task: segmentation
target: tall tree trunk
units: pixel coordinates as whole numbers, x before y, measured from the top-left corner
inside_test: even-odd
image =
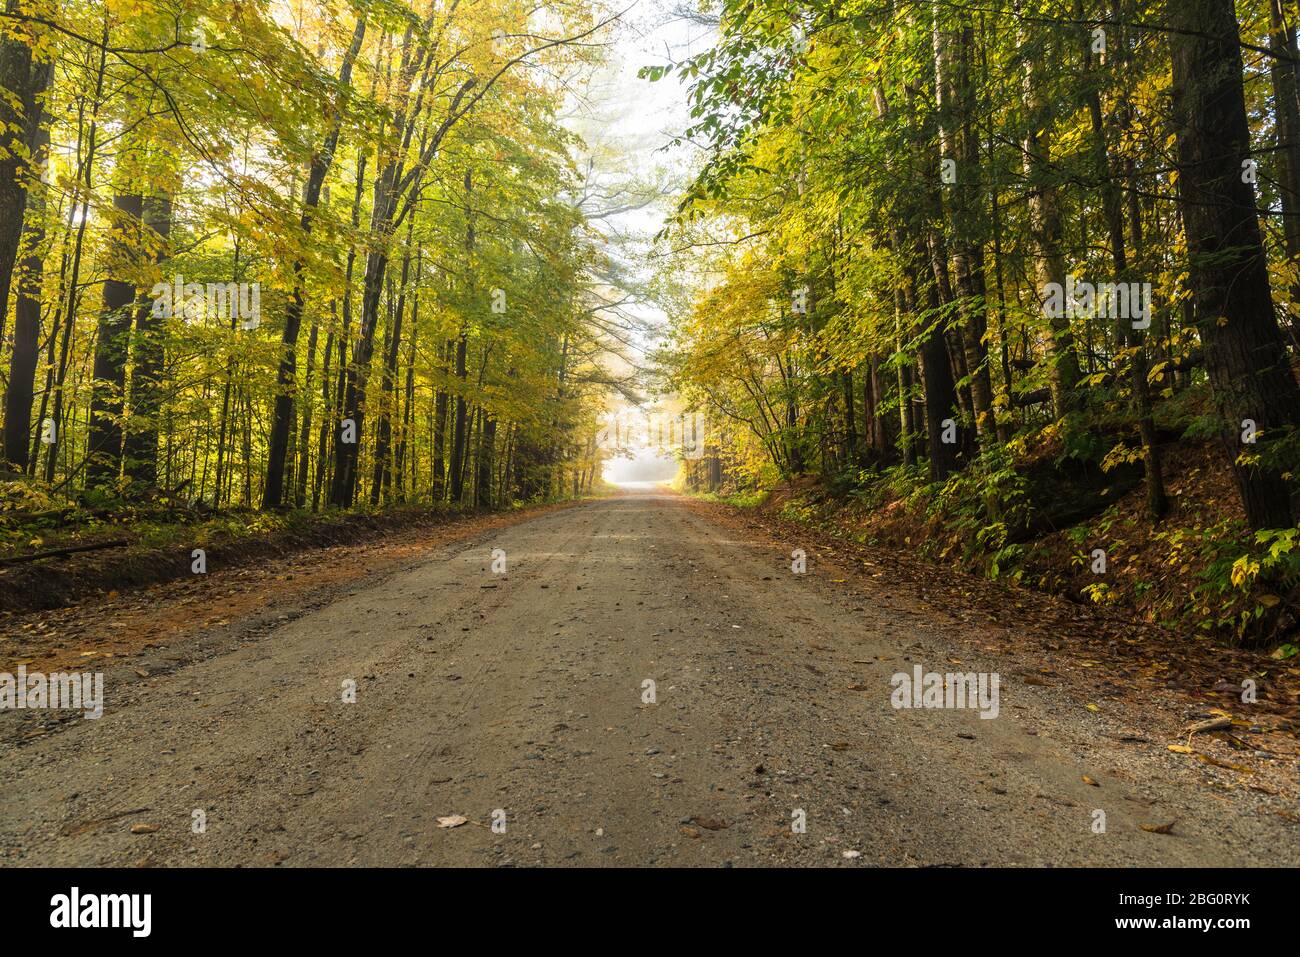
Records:
[[[305,264],[300,257],[293,262],[294,285],[286,307],[280,362],[277,375],[277,388],[268,449],[268,465],[262,508],[276,508],[283,502],[284,475],[296,393],[296,349],[305,303]],[[304,206],[300,226],[305,238],[310,236],[314,214],[318,206],[324,181],[333,162],[341,130],[342,112],[336,105],[334,112],[335,119],[319,152],[313,156],[303,198]],[[364,12],[358,16],[350,46],[343,57],[337,86],[343,90],[349,88],[353,65],[362,45],[366,29],[366,18]]]
[[[456,341],[455,354],[455,375],[460,382],[454,408],[452,431],[452,446],[449,473],[450,499],[453,503],[460,503],[463,493],[464,470],[466,447],[466,420],[467,406],[464,392],[466,376],[466,362],[467,340],[463,331]]]
[[[1029,189],[1028,199],[1029,231],[1034,253],[1034,267],[1040,302],[1045,302],[1050,284],[1064,290],[1067,281],[1065,259],[1062,249],[1064,231],[1052,162],[1052,132],[1054,118],[1045,101],[1042,78],[1037,75],[1032,57],[1025,56],[1023,68],[1023,85],[1028,116],[1023,151],[1023,165]],[[1048,340],[1049,384],[1056,418],[1061,418],[1078,409],[1080,369],[1067,312],[1062,310],[1045,310],[1050,328]]]
[[[1256,216],[1254,190],[1242,177],[1243,164],[1250,156],[1250,137],[1243,90],[1239,29],[1232,0],[1169,0],[1178,180],[1186,230],[1196,315],[1220,429],[1250,525],[1255,529],[1289,527],[1293,518],[1284,464],[1271,461],[1271,447],[1300,424],[1300,391],[1289,365],[1273,308],[1264,248]],[[1252,420],[1262,434],[1256,446],[1242,444],[1243,421]]]
[[[373,480],[371,492],[371,503],[377,506],[391,479],[392,416],[396,406],[396,390],[397,368],[402,336],[407,284],[409,280],[415,216],[408,221],[406,246],[403,253],[398,294],[392,312],[383,360],[378,418],[376,431]],[[390,287],[388,301],[394,300]]]
[[[432,495],[434,501],[442,501],[446,495],[446,474],[445,451],[448,413],[449,395],[445,385],[440,384],[436,393],[434,415],[435,420],[432,441],[432,452],[433,456]],[[445,381],[451,370],[452,342],[447,340],[440,348],[442,381]]]
[[[301,407],[301,427],[298,443],[298,469],[293,500],[293,504],[300,509],[305,504],[310,460],[314,404],[312,398],[313,377],[319,330],[319,323],[314,314],[309,334],[303,396],[308,397]],[[324,370],[328,373],[328,358]]]
[[[1270,15],[1270,47],[1274,55],[1270,64],[1277,138],[1277,178],[1283,216],[1283,232],[1287,257],[1294,269],[1300,269],[1300,104],[1296,65],[1297,49],[1294,24],[1290,21],[1285,0],[1268,0]],[[1289,310],[1291,333],[1296,345],[1300,348],[1300,279],[1291,284]]]
[[[40,107],[38,101],[48,85],[52,74],[51,63],[33,63],[33,48],[25,39],[0,32],[0,342],[4,342],[12,274],[21,241],[27,200],[27,161],[36,130]],[[6,12],[18,12],[19,0],[5,0]],[[22,29],[29,29],[32,25],[24,24]]]
[[[148,487],[157,486],[157,475],[159,417],[162,411],[161,381],[164,363],[164,332],[159,316],[155,316],[152,302],[141,301],[136,311],[131,396],[131,427],[124,440],[125,471],[133,482]],[[145,226],[154,231],[163,245],[156,257],[160,263],[170,257],[165,245],[170,236],[172,221],[172,199],[170,194],[162,193],[150,198],[144,205],[143,216]]]
[[[226,452],[227,436],[233,437],[234,431],[232,408],[232,397],[237,398],[234,394],[234,389],[236,362],[233,354],[228,352],[225,373],[222,402],[219,419],[214,482],[213,503],[214,509],[219,508],[226,498],[233,468],[230,464],[233,455]],[[238,277],[241,247],[237,238],[234,248],[233,274]],[[236,327],[236,320],[231,317],[230,326],[232,333]],[[204,461],[206,473],[206,455]]]
[[[497,421],[495,417],[489,416],[485,409],[481,413],[483,420],[477,457],[477,475],[475,491],[477,506],[490,509],[494,504],[492,479],[494,472]]]
[[[926,282],[927,314],[923,320],[931,327],[922,337],[918,352],[925,398],[925,414],[930,477],[934,481],[943,481],[957,470],[958,443],[944,441],[949,430],[945,428],[944,420],[952,418],[957,396],[944,336],[940,330],[941,301],[936,281]],[[913,302],[917,301],[914,290],[908,297]]]
[[[419,328],[420,301],[419,284],[423,276],[422,263],[422,250],[417,248],[415,268],[415,289],[412,295],[412,310],[408,343],[408,352],[401,434],[395,458],[395,468],[397,476],[397,488],[399,500],[405,501],[407,497],[407,484],[405,476],[408,442],[411,436],[414,420],[415,372],[417,336]],[[412,467],[411,489],[416,492],[415,471]],[[412,466],[415,458],[412,454]]]
[[[455,406],[450,481],[452,502],[459,503],[462,499],[467,446],[466,441],[466,400],[465,396],[467,339],[463,326],[456,344],[456,362],[455,373],[460,382]],[[464,185],[467,217],[465,246],[466,252],[466,269],[467,277],[472,267],[472,257],[475,245],[475,234],[472,210],[472,172],[467,170],[464,175]]]
[[[1154,521],[1163,516],[1168,508],[1159,449],[1156,444],[1156,434],[1143,333],[1132,326],[1131,319],[1118,318],[1117,340],[1130,351],[1130,382],[1137,408],[1138,427],[1144,463],[1148,516]],[[1102,182],[1103,209],[1106,219],[1116,282],[1131,281],[1125,246],[1122,206],[1117,178],[1119,174],[1110,160],[1098,82],[1086,82],[1085,97],[1092,123],[1094,167]],[[1130,175],[1134,254],[1141,256],[1141,217]],[[1091,36],[1084,23],[1082,52],[1085,77],[1091,79],[1093,71],[1091,56]],[[1123,32],[1117,31],[1115,41],[1121,65],[1129,60]],[[1127,130],[1130,108],[1125,97],[1120,108],[1121,120]],[[1116,22],[1123,23],[1122,2],[1116,0],[1114,11]],[[1082,1],[1076,0],[1076,19],[1083,21]]]
[[[958,159],[956,183],[951,184],[951,218],[954,240],[951,252],[958,310],[961,320],[958,342],[966,375],[969,379],[970,410],[981,447],[987,449],[996,441],[991,382],[984,339],[986,332],[986,290],[983,255],[979,240],[981,228],[978,206],[981,187],[979,144],[975,123],[976,105],[972,92],[971,72],[973,29],[968,22],[954,29],[944,24],[944,8],[938,1],[932,5],[936,92],[940,125],[940,158]]]
[[[116,485],[121,473],[123,442],[122,418],[128,339],[132,315],[130,311],[136,296],[136,286],[133,280],[110,278],[105,281],[96,337],[86,471],[86,488]],[[143,206],[141,193],[117,193],[113,201],[116,212],[109,243],[108,269],[111,275],[118,272],[133,273],[140,245],[139,232]]]
[[[900,361],[897,367],[897,372],[899,395],[899,423],[900,427],[899,444],[902,462],[906,467],[915,463],[915,430],[913,418],[913,405],[911,396],[912,380],[909,363]],[[912,306],[907,293],[902,287],[895,291],[895,318],[896,348],[899,353],[904,352],[902,325],[903,316],[912,314]]]
[[[14,336],[4,400],[3,459],[18,471],[28,472],[32,408],[34,400],[35,375],[39,353],[41,301],[45,231],[45,198],[43,181],[29,202],[30,208],[27,220],[26,254],[22,260],[16,284],[17,297]],[[49,141],[49,128],[36,116],[34,124],[35,134],[30,142],[33,161],[44,172]],[[50,344],[54,343],[54,331],[50,332]]]
[[[844,416],[845,422],[844,462],[845,466],[857,462],[860,454],[859,443],[854,404],[855,400],[853,377],[851,369],[845,369],[841,374],[841,393],[845,408]]]
[[[322,390],[323,417],[320,425],[316,459],[317,463],[313,485],[312,506],[313,513],[318,510],[323,490],[323,485],[328,469],[330,446],[330,434],[335,415],[331,385],[332,357],[335,337],[332,328],[328,335],[322,366]]]
[[[69,362],[71,337],[74,329],[80,295],[79,281],[89,209],[94,166],[98,144],[98,112],[101,106],[106,69],[108,30],[106,25],[102,33],[95,89],[91,103],[91,119],[86,138],[86,150],[79,169],[78,196],[69,204],[68,231],[76,221],[76,232],[66,286],[61,290],[62,310],[64,319],[58,368],[55,380],[53,419],[55,430],[54,441],[48,444],[44,477],[47,482],[53,482],[63,435],[64,389]],[[84,118],[85,99],[79,99],[78,116],[78,150],[80,154],[80,134]]]

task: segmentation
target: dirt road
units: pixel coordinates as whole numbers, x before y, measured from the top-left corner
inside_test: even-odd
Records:
[[[32,713],[0,711],[0,850],[8,864],[41,865],[1103,865],[1280,865],[1300,862],[1300,838],[1277,797],[1244,789],[1214,788],[1160,741],[1123,745],[1123,722],[1086,708],[1063,690],[1013,679],[1016,662],[974,650],[922,608],[849,584],[812,559],[805,575],[792,572],[791,544],[742,539],[678,498],[647,492],[549,512],[435,549],[404,567],[279,614],[270,627],[199,627],[182,641],[149,649],[106,671],[104,717],[64,721],[52,732],[29,735]],[[999,672],[998,717],[984,720],[977,709],[894,708],[891,675],[934,672]],[[440,828],[437,819],[459,815],[468,823]],[[1142,830],[1173,822],[1170,834]]]

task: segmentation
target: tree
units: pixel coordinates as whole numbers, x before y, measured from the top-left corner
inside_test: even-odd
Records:
[[[1219,429],[1250,524],[1255,528],[1280,528],[1292,525],[1289,487],[1285,478],[1286,458],[1294,455],[1290,434],[1300,423],[1300,390],[1290,367],[1274,311],[1264,248],[1255,211],[1255,194],[1243,172],[1253,160],[1245,105],[1238,24],[1231,0],[1180,0],[1169,4],[1179,189],[1186,232],[1198,329],[1220,424]],[[1262,447],[1259,452],[1241,444],[1250,421],[1257,426]]]

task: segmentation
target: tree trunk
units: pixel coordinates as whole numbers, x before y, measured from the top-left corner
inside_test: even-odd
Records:
[[[164,330],[151,302],[141,301],[136,312],[136,334],[132,347],[131,428],[124,440],[125,471],[132,481],[149,488],[157,485],[158,436],[159,420],[162,409],[161,380],[164,363]],[[164,244],[169,240],[172,222],[172,197],[168,194],[159,194],[145,203],[143,216],[145,226],[153,230]],[[158,263],[169,258],[166,248],[161,248],[157,256]]]
[[[930,476],[933,481],[943,481],[957,470],[958,442],[945,442],[945,419],[952,418],[957,396],[944,337],[938,327],[941,304],[937,285],[933,282],[927,283],[928,314],[924,320],[932,327],[923,337],[919,347],[919,358],[925,398],[925,413]],[[915,303],[915,293],[909,297]]]
[[[1170,0],[1174,111],[1177,134],[1177,166],[1198,325],[1220,429],[1250,525],[1256,529],[1289,527],[1293,520],[1284,463],[1273,462],[1270,447],[1300,423],[1300,391],[1289,365],[1273,308],[1264,248],[1256,216],[1254,190],[1242,177],[1243,164],[1250,156],[1250,139],[1243,88],[1238,25],[1232,0]],[[1253,420],[1261,434],[1259,445],[1242,444],[1244,421]]]
[[[899,445],[902,463],[906,466],[914,465],[915,459],[913,408],[911,395],[912,381],[909,363],[899,361],[897,374],[899,394]],[[901,354],[904,350],[902,327],[902,316],[911,314],[911,305],[908,296],[904,289],[900,288],[895,291],[895,312],[896,348]]]
[[[479,447],[477,455],[477,476],[475,488],[476,504],[481,508],[491,508],[494,503],[492,491],[492,478],[494,470],[497,421],[494,416],[490,418],[484,409],[481,413],[482,422]]]
[[[263,498],[263,508],[276,508],[283,502],[284,474],[296,392],[296,347],[305,305],[305,263],[297,258],[293,264],[294,285],[286,308],[281,357],[277,375],[277,388],[268,451],[267,475]],[[333,161],[341,130],[342,113],[336,109],[334,122],[319,152],[313,156],[304,195],[304,206],[300,226],[305,238],[310,236],[314,214],[319,204],[322,187]],[[343,90],[349,87],[353,64],[360,50],[366,30],[366,18],[364,13],[358,16],[351,42],[340,67],[338,87]]]
[[[380,393],[379,417],[376,432],[373,479],[371,494],[371,505],[378,505],[391,480],[392,416],[396,406],[396,392],[397,370],[411,260],[411,251],[415,218],[413,215],[408,223],[406,247],[403,253],[398,294],[392,312],[383,362]],[[391,287],[388,300],[393,300]]]
[[[128,338],[131,321],[131,307],[135,300],[136,287],[133,281],[111,278],[105,281],[94,356],[89,441],[87,452],[86,487],[115,486],[121,475],[123,435],[122,420]],[[139,226],[142,215],[143,201],[140,193],[119,193],[113,198],[116,214],[109,246],[108,268],[111,274],[119,270],[132,272],[139,245]]]
[[[1169,507],[1164,485],[1162,465],[1157,445],[1143,333],[1132,326],[1131,319],[1118,318],[1117,341],[1130,350],[1130,382],[1137,408],[1138,427],[1144,462],[1148,517],[1153,521],[1162,517]],[[1132,280],[1125,250],[1122,207],[1117,180],[1118,171],[1114,170],[1110,161],[1099,90],[1096,83],[1088,83],[1085,94],[1093,129],[1094,168],[1102,180],[1103,211],[1106,217],[1116,283]],[[1142,255],[1142,222],[1135,192],[1130,191],[1132,224],[1135,255]],[[1092,75],[1090,32],[1084,26],[1082,51],[1085,77]],[[1122,33],[1115,38],[1121,64],[1128,62],[1126,42]],[[1126,97],[1121,102],[1120,115],[1126,129],[1129,123],[1130,109]],[[1117,0],[1114,11],[1116,22],[1123,22],[1122,4]],[[1076,0],[1076,18],[1082,20],[1082,2]]]
[[[458,503],[462,500],[466,452],[466,402],[465,395],[467,339],[463,326],[456,345],[456,376],[460,381],[456,402],[450,480],[452,502]],[[468,169],[464,176],[467,218],[465,243],[467,277],[472,267],[472,256],[475,244],[475,232],[471,205],[472,173]]]
[[[448,392],[444,386],[440,386],[436,393],[434,417],[433,454],[432,496],[434,501],[442,501],[446,495],[445,460],[445,451],[448,410]],[[440,349],[442,356],[441,370],[444,380],[450,371],[449,367],[452,344],[448,340]]]
[[[34,139],[40,109],[38,100],[48,85],[52,72],[51,63],[33,63],[33,48],[22,40],[0,32],[0,342],[4,341],[9,302],[9,293],[13,269],[21,241],[27,200],[27,158]],[[5,0],[6,12],[18,12],[19,0]]]
[[[1286,253],[1293,269],[1300,268],[1300,103],[1298,99],[1296,62],[1297,50],[1294,25],[1289,22],[1284,0],[1268,0],[1270,15],[1270,47],[1275,57],[1270,64],[1277,142],[1277,182],[1283,217],[1283,230]],[[1289,310],[1291,332],[1296,345],[1300,348],[1300,280],[1291,284]]]
[[[1023,84],[1028,112],[1023,164],[1029,191],[1028,199],[1029,229],[1034,255],[1034,267],[1040,301],[1046,301],[1048,285],[1064,290],[1067,281],[1064,255],[1062,251],[1063,229],[1058,193],[1051,166],[1053,117],[1044,99],[1041,80],[1036,74],[1032,58],[1026,56],[1023,67]],[[1061,309],[1057,315],[1055,310],[1045,310],[1050,328],[1048,340],[1049,383],[1056,417],[1062,418],[1079,407],[1077,388],[1080,377],[1080,369],[1066,310]]]
[[[319,323],[314,316],[309,334],[304,386],[304,395],[309,398],[303,404],[301,411],[301,426],[298,443],[298,470],[293,500],[294,506],[300,508],[305,505],[309,471],[313,418],[312,383],[319,332]]]
[[[454,503],[460,503],[463,492],[464,469],[466,446],[466,419],[467,407],[464,393],[466,374],[466,360],[467,340],[463,331],[456,341],[455,362],[455,374],[460,383],[454,409],[452,435],[452,444],[449,481],[450,489],[450,500]]]
[[[393,228],[394,182],[397,172],[396,164],[389,162],[376,178],[370,231],[372,247],[367,254],[362,289],[361,317],[357,340],[346,368],[341,407],[342,421],[351,422],[351,441],[347,441],[349,434],[340,423],[335,432],[335,466],[330,499],[331,505],[347,508],[353,504],[358,477],[359,449],[364,427],[365,403],[379,309],[389,257],[388,250]]]
[[[44,185],[42,184],[30,201],[31,214],[28,218],[26,249],[16,284],[17,297],[14,336],[4,400],[3,458],[17,471],[28,472],[32,408],[34,400],[35,373],[39,354],[41,297],[45,232]],[[33,159],[44,172],[45,155],[49,142],[49,128],[34,117],[36,134],[31,141]],[[52,346],[55,337],[51,331],[50,340]]]
[[[972,95],[971,68],[974,29],[967,23],[953,30],[943,24],[944,13],[939,2],[933,5],[933,37],[935,60],[935,80],[940,126],[940,158],[958,159],[956,183],[951,184],[951,225],[954,241],[951,249],[957,307],[962,320],[957,341],[968,381],[970,410],[981,448],[988,449],[996,440],[991,383],[984,340],[986,332],[986,288],[978,209],[980,190],[979,140],[975,129],[976,104]]]

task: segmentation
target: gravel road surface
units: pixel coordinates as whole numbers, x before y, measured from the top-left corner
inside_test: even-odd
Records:
[[[406,565],[281,612],[271,624],[243,628],[238,616],[106,669],[103,718],[65,720],[49,733],[30,734],[31,713],[0,711],[0,852],[10,865],[578,865],[582,866],[1285,865],[1300,861],[1298,830],[1259,793],[1206,790],[1163,745],[1125,746],[1102,719],[1056,689],[1012,679],[1015,662],[958,649],[952,625],[935,626],[927,610],[840,580],[814,562],[797,575],[789,551],[720,525],[679,497],[646,491],[549,511],[433,549]],[[978,708],[894,708],[891,676],[918,666],[927,672],[1000,672],[997,718],[982,718]]]

